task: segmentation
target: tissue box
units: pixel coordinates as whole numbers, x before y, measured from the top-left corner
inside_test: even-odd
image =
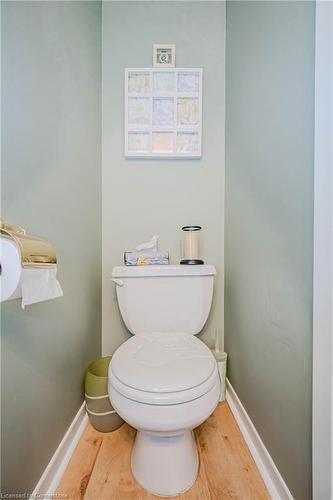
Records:
[[[133,251],[131,252],[124,252],[124,261],[125,265],[130,266],[157,265],[169,265],[169,252],[149,251]]]

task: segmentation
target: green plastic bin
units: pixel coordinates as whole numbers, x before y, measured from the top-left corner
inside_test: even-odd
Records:
[[[108,370],[111,359],[111,356],[98,359],[92,362],[87,369],[85,377],[85,393],[86,409],[91,423],[95,429],[101,432],[111,432],[119,428],[124,422],[122,418],[115,411],[110,402],[108,392]]]

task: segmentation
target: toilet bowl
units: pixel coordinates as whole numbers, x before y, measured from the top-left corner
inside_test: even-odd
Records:
[[[193,429],[206,420],[214,410],[219,400],[220,381],[215,358],[205,344],[193,335],[202,327],[208,316],[211,300],[207,311],[207,293],[212,291],[199,277],[209,278],[211,286],[215,269],[211,266],[201,266],[201,274],[190,274],[190,270],[183,271],[182,266],[153,266],[164,268],[157,270],[140,284],[137,274],[129,274],[127,269],[116,268],[113,275],[116,280],[118,302],[125,322],[137,331],[135,335],[120,346],[113,355],[109,368],[109,395],[113,406],[121,417],[138,431],[132,452],[131,465],[133,476],[147,490],[154,494],[162,496],[175,496],[191,487],[198,474],[199,460]],[[173,310],[173,323],[181,326],[192,323],[188,331],[165,331],[165,306],[170,315],[170,301],[175,306],[175,294],[179,300],[178,306]],[[188,280],[185,287],[193,300],[184,300],[184,289],[176,278],[196,277],[193,281]],[[196,324],[190,315],[186,321],[186,313],[197,316]],[[130,295],[132,301],[137,293],[137,300],[133,303],[126,301]],[[185,314],[178,308],[187,303]],[[140,321],[145,323],[146,332],[142,331]],[[165,285],[163,272],[170,279]],[[204,304],[205,310],[196,307],[199,303]],[[151,304],[154,298],[155,308],[150,312]],[[141,269],[139,277],[147,277]],[[156,307],[161,312],[156,316]],[[191,302],[195,304],[196,308],[192,309]],[[140,319],[142,314],[148,318]],[[153,330],[153,324],[159,329]]]

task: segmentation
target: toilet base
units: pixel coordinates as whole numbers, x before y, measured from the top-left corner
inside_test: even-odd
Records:
[[[141,430],[137,432],[136,438],[132,452],[131,465],[133,474],[138,483],[144,488],[155,495],[162,496],[175,496],[189,489],[195,481],[198,473],[199,461],[197,447],[192,430],[187,430],[175,435],[159,434]]]

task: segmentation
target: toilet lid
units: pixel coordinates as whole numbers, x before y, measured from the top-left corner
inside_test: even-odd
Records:
[[[201,384],[211,376],[216,368],[215,359],[208,347],[193,335],[178,333],[151,333],[136,335],[120,346],[112,358],[110,368],[114,376],[122,383],[137,390],[160,393],[169,393],[191,389]]]

